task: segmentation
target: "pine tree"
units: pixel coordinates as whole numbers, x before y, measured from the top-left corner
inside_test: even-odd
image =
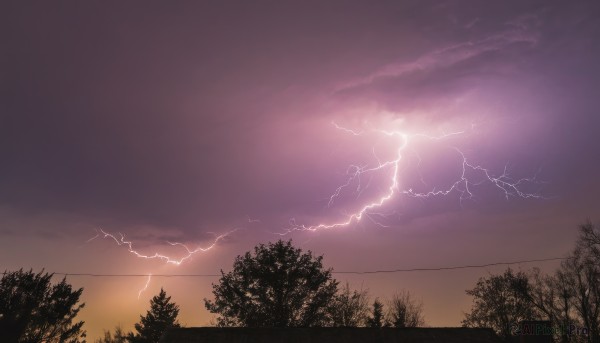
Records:
[[[95,343],[127,343],[128,341],[127,336],[120,325],[119,325],[115,327],[114,333],[113,333],[109,330],[104,330],[104,337],[97,339],[96,339]]]
[[[159,295],[153,297],[150,302],[151,307],[145,316],[140,316],[140,322],[134,325],[137,332],[137,334],[130,333],[128,339],[134,343],[157,343],[164,332],[168,329],[174,327],[180,327],[177,318],[179,311],[179,306],[172,302],[170,302],[171,297],[166,295],[166,292],[161,288]]]
[[[367,322],[367,326],[376,328],[380,328],[384,326],[383,305],[378,299],[376,299],[373,304],[373,308],[372,317],[368,318]]]
[[[51,280],[54,274],[42,272],[36,273],[21,269],[17,271],[5,271],[0,281],[0,342],[53,343],[72,343],[85,342],[86,333],[83,329],[83,321],[74,321],[84,305],[78,301],[84,289],[73,290],[72,286],[66,282],[66,277],[61,282],[52,284]]]

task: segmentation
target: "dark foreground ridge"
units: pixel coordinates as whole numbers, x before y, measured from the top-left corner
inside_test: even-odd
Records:
[[[347,328],[228,328],[202,327],[200,328],[177,328],[166,331],[159,343],[287,343],[403,343],[432,343],[436,342],[455,343],[472,343],[501,342],[492,329],[482,328]]]

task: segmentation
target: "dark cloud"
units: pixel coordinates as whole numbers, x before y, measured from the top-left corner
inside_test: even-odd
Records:
[[[466,132],[446,141],[421,142],[403,156],[402,188],[446,187],[460,171],[455,146],[472,162],[488,168],[495,177],[506,169],[513,179],[538,174],[543,199],[504,198],[502,192],[488,184],[477,185],[474,199],[461,202],[458,194],[427,199],[397,197],[356,224],[342,229],[290,234],[297,246],[326,254],[326,262],[337,270],[410,268],[561,256],[571,249],[578,223],[598,212],[600,153],[597,140],[600,79],[599,7],[595,1],[411,1],[369,1],[137,2],[9,2],[0,9],[0,251],[1,268],[44,268],[57,272],[210,274],[230,267],[234,257],[259,243],[279,239],[293,217],[298,225],[339,221],[389,188],[385,172],[374,176],[358,196],[354,183],[328,208],[329,196],[347,180],[348,165],[374,166],[379,159],[395,155],[398,141],[372,131],[377,129],[427,133]],[[373,275],[352,279],[382,297],[392,294],[399,285],[422,292],[431,326],[459,326],[461,313],[471,301],[463,295],[483,271],[452,273]],[[77,287],[84,287],[88,312],[82,313],[91,337],[118,323],[129,326],[147,303],[136,298],[142,279],[69,279]],[[177,267],[157,260],[141,260],[113,241],[94,238],[99,229],[124,234],[144,253],[162,252],[184,257],[184,248],[167,244],[175,240],[191,247],[207,247],[217,235],[239,227],[237,232],[219,241],[215,248]],[[172,279],[151,283],[150,288],[167,285],[182,308],[182,323],[204,325],[211,319],[196,306],[210,291],[210,281]],[[336,128],[331,122],[366,134],[360,137]]]
[[[261,4],[236,6],[184,3],[168,6],[150,1],[142,11],[137,6],[121,4],[115,7],[86,4],[56,6],[10,5],[6,21],[8,46],[3,68],[7,90],[3,97],[4,110],[0,150],[4,162],[0,174],[0,204],[35,211],[62,211],[84,216],[101,225],[120,227],[147,226],[178,229],[191,235],[219,226],[236,226],[245,220],[246,215],[285,218],[301,212],[308,216],[323,212],[322,198],[336,185],[335,173],[344,169],[347,160],[339,154],[326,158],[336,145],[327,116],[369,103],[391,112],[417,112],[439,122],[463,115],[470,107],[484,113],[486,103],[499,103],[489,116],[540,118],[547,107],[556,107],[596,84],[589,69],[598,52],[586,45],[598,24],[593,24],[593,4],[571,6],[556,2],[527,1],[513,5],[470,2],[417,2],[368,4]],[[556,77],[576,87],[565,89],[544,83]],[[581,114],[590,112],[590,99],[582,95]],[[540,151],[520,147],[524,158],[539,155]],[[578,122],[567,121],[573,131],[580,129]],[[544,87],[523,96],[523,90]],[[563,92],[564,101],[555,99],[557,92]],[[579,134],[565,140],[577,142]],[[341,118],[352,123],[352,114]],[[528,108],[525,114],[513,108]],[[544,134],[535,139],[549,139]]]

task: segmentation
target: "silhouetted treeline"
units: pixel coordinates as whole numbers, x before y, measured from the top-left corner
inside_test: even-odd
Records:
[[[221,272],[221,278],[213,286],[213,300],[204,299],[205,307],[216,316],[217,326],[274,327],[415,327],[424,325],[423,304],[415,299],[408,291],[400,290],[388,300],[371,299],[367,289],[353,290],[348,283],[341,286],[332,276],[332,269],[323,268],[322,257],[294,247],[291,241],[279,241],[274,243],[260,244],[253,251],[237,257],[230,272]],[[473,307],[463,320],[463,326],[492,328],[506,341],[513,341],[522,321],[541,320],[549,322],[556,340],[560,342],[587,342],[600,343],[600,232],[589,222],[580,226],[580,235],[573,250],[554,273],[546,275],[534,268],[528,271],[515,271],[509,268],[504,273],[481,278],[467,294],[473,297]],[[74,343],[85,342],[86,335],[82,321],[76,322],[75,318],[84,304],[78,304],[83,289],[73,290],[65,279],[56,284],[50,283],[52,274],[19,271],[5,272],[0,282],[0,336],[3,342],[13,343],[62,342]],[[107,331],[97,343],[155,343],[168,328],[180,326],[177,320],[179,308],[162,288],[160,293],[151,299],[150,308],[135,326],[135,332],[125,332],[118,326],[113,332]]]
[[[473,289],[467,290],[467,294],[473,296],[473,306],[471,312],[466,314],[462,325],[473,327],[491,327],[509,342],[515,334],[520,335],[518,323],[524,321],[539,320],[548,321],[557,342],[585,342],[600,343],[600,233],[590,221],[580,226],[580,234],[574,249],[553,274],[543,274],[537,267],[527,272],[508,269],[501,275],[493,275],[479,280]]]
[[[218,315],[216,325],[223,326],[266,327],[362,326],[372,325],[377,326],[415,327],[423,325],[422,304],[413,300],[408,292],[403,291],[394,296],[389,302],[384,317],[383,305],[378,303],[378,307],[372,314],[369,308],[369,297],[368,290],[351,290],[348,284],[340,288],[338,281],[332,278],[331,269],[325,269],[322,264],[322,256],[313,256],[310,251],[305,253],[300,249],[293,247],[291,240],[286,242],[280,240],[275,243],[261,244],[255,248],[253,253],[249,252],[235,259],[232,271],[223,274],[218,283],[213,285],[214,300],[205,300],[205,306],[210,312]]]

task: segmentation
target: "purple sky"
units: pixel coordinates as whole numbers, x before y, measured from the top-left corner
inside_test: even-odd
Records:
[[[445,140],[413,140],[403,152],[399,190],[421,191],[446,189],[460,173],[457,147],[471,163],[487,168],[496,177],[506,168],[514,179],[537,176],[538,184],[523,184],[524,191],[541,195],[539,199],[504,198],[502,191],[486,182],[473,187],[473,198],[460,201],[458,192],[419,200],[399,193],[362,220],[341,228],[311,232],[296,231],[288,235],[298,246],[325,255],[326,264],[338,271],[443,266],[562,256],[572,248],[579,224],[587,218],[598,220],[600,151],[598,140],[600,91],[599,6],[594,2],[522,1],[500,2],[463,1],[317,2],[11,2],[0,10],[2,48],[0,76],[0,268],[43,268],[54,272],[129,273],[212,273],[231,267],[234,257],[290,228],[290,219],[307,226],[338,222],[388,192],[390,169],[364,174],[363,186],[369,185],[359,197],[354,183],[328,208],[329,197],[345,182],[349,165],[376,167],[378,158],[393,159],[399,142],[372,130],[395,130],[408,135],[465,132]],[[182,307],[182,323],[205,326],[211,318],[201,305],[215,279],[152,279],[147,292],[136,298],[145,278],[68,278],[76,286],[84,286],[85,318],[91,338],[121,322],[128,329],[162,285]],[[369,288],[374,296],[385,297],[404,287],[423,300],[428,325],[456,326],[471,303],[464,293],[479,277],[498,268],[451,272],[336,276],[356,288]],[[181,256],[182,250],[164,243],[173,240],[193,247],[210,245],[218,234],[240,229],[180,266],[139,259],[110,240],[94,239],[97,229],[124,233],[143,254],[158,252]],[[332,122],[364,134],[358,137],[335,128]],[[557,264],[538,265],[550,271]]]

